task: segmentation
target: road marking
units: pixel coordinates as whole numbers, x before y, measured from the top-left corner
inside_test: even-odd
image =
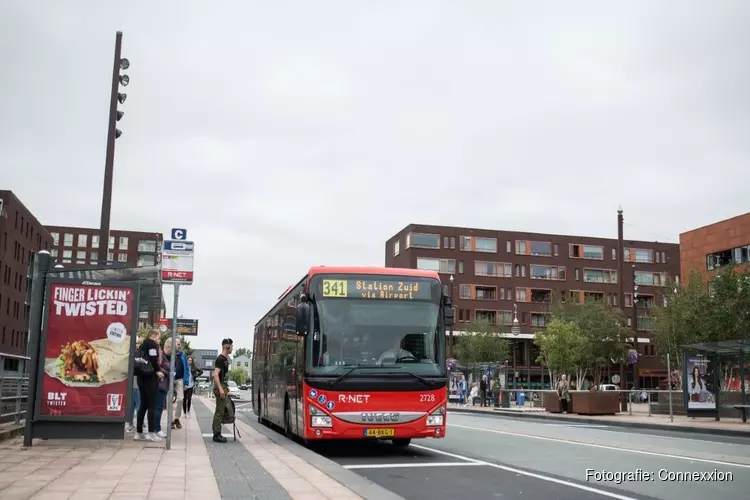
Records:
[[[460,455],[420,445],[413,444],[410,446],[462,460],[471,461],[478,465],[483,465],[518,474],[582,490],[619,500],[638,500],[635,498],[622,495],[575,483],[518,469],[502,465],[473,459]]]
[[[557,423],[553,423],[551,424],[545,424],[543,425],[554,427],[558,426],[569,427],[577,427],[589,429],[596,428],[608,428],[611,426],[603,425],[595,425],[577,424]]]
[[[449,426],[473,430],[526,438],[570,444],[608,450],[668,458],[726,466],[730,466],[750,469],[750,465],[738,463],[691,457],[641,450],[611,446],[569,440],[521,433],[454,424],[448,424]]]
[[[485,464],[473,462],[432,462],[428,463],[410,463],[366,464],[346,465],[342,466],[346,469],[375,469],[398,468],[408,468],[431,467],[478,466],[481,466]]]

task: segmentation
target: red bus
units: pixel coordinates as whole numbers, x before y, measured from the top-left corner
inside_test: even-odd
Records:
[[[408,446],[413,438],[443,438],[446,430],[447,380],[445,331],[455,320],[450,298],[444,294],[437,272],[408,269],[366,267],[312,267],[299,282],[282,295],[276,305],[256,324],[253,353],[253,408],[259,422],[281,427],[288,436],[298,436],[306,441],[332,439],[389,439],[397,446]]]

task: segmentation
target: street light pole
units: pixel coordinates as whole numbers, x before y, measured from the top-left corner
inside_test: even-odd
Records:
[[[623,239],[624,233],[623,228],[624,224],[623,209],[620,205],[617,212],[618,216],[618,246],[617,253],[618,275],[618,288],[619,304],[624,316],[625,313],[624,286],[624,243]],[[620,389],[622,391],[626,388],[624,363],[620,359],[619,367]],[[627,400],[621,391],[621,411],[627,411]]]
[[[129,60],[121,58],[122,32],[118,31],[116,35],[113,71],[111,86],[110,103],[104,177],[99,242],[99,252],[104,251],[104,258],[99,260],[108,261],[110,224],[114,160],[115,142],[121,133],[116,126],[117,122],[124,114],[117,109],[118,100],[123,104],[126,94],[119,94],[119,85],[127,86],[130,78],[126,75],[120,75],[120,70],[129,68]]]
[[[449,338],[449,357],[453,359],[454,353],[454,340],[453,323],[450,327]],[[455,307],[455,301],[454,303],[455,297],[453,292],[454,286],[454,276],[450,274],[450,292],[452,307]]]
[[[633,312],[632,316],[633,328],[633,348],[637,355],[639,351],[638,348],[637,308],[638,286],[636,280],[636,267],[634,263],[632,266],[633,272],[632,271],[633,287]],[[634,389],[640,389],[640,382],[638,374],[638,359],[636,356],[636,360],[633,364],[633,379]]]

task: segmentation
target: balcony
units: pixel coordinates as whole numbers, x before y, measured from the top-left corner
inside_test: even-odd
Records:
[[[476,297],[475,295],[476,300],[497,300],[497,291],[496,287],[492,287],[476,286],[475,291]]]
[[[530,294],[532,303],[551,303],[551,290],[536,289],[532,289]]]

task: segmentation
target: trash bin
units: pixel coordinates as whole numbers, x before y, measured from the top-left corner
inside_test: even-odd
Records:
[[[523,392],[518,392],[517,395],[517,405],[522,406],[524,405],[525,401],[525,393]]]
[[[510,397],[511,393],[508,391],[503,391],[501,394],[502,403],[502,407],[505,408],[510,408]]]

